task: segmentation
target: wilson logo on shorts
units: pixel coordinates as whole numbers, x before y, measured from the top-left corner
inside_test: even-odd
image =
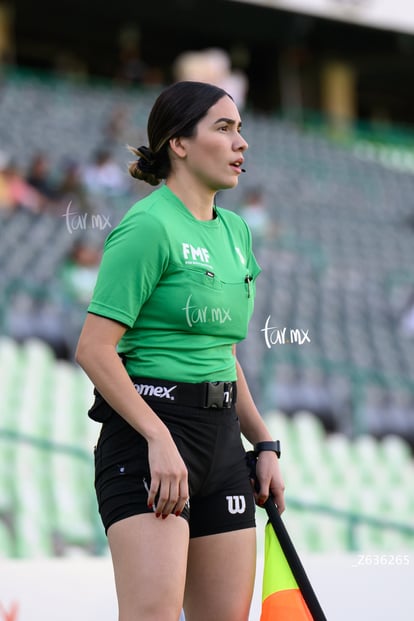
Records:
[[[134,384],[135,388],[140,395],[147,396],[154,396],[160,398],[165,398],[170,400],[174,400],[174,396],[170,394],[177,387],[176,385],[169,388],[165,386],[156,386],[148,384]]]
[[[246,503],[245,496],[241,495],[239,496],[236,495],[232,496],[225,496],[228,504],[228,510],[230,514],[241,514],[245,512],[246,508]]]

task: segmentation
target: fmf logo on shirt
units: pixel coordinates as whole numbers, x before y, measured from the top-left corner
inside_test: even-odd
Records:
[[[182,243],[183,255],[186,262],[194,262],[209,263],[210,258],[208,250],[205,248],[199,247],[195,247],[188,243]]]

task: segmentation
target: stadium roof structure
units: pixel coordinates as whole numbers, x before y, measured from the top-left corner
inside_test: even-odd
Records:
[[[282,80],[281,67],[286,65],[301,74],[310,90],[317,91],[320,69],[327,60],[338,59],[354,65],[357,77],[362,116],[373,107],[389,110],[391,119],[402,122],[413,122],[414,100],[410,88],[414,57],[414,32],[414,8],[410,0],[346,0],[323,0],[323,5],[329,7],[322,18],[316,7],[322,5],[322,0],[159,0],[145,3],[134,0],[121,0],[117,3],[103,3],[96,0],[62,0],[58,3],[46,0],[42,4],[42,11],[30,0],[14,0],[15,63],[19,65],[43,69],[55,69],[57,61],[62,57],[79,59],[91,76],[113,77],[120,61],[120,40],[125,29],[135,30],[138,38],[140,56],[150,68],[170,79],[172,62],[181,52],[219,46],[229,52],[233,61],[235,50],[244,50],[245,66],[237,66],[248,73],[251,103],[259,109],[274,111],[280,102],[278,98]],[[366,22],[375,23],[377,13],[382,17],[382,28],[367,27]],[[317,109],[318,104],[312,96],[306,107]],[[369,95],[366,105],[362,102],[368,89]],[[394,19],[388,18],[391,3]],[[372,20],[367,17],[369,9]]]
[[[307,14],[319,17],[337,20],[370,27],[409,33],[414,34],[414,6],[410,0],[236,0],[239,2],[264,6],[275,9]]]

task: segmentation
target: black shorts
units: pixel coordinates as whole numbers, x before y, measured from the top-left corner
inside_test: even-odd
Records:
[[[191,538],[255,527],[255,504],[243,447],[240,435],[240,425],[234,407],[220,409],[214,408],[209,409],[149,402],[152,408],[167,426],[188,469],[189,491],[189,504],[181,514],[189,523]],[[136,431],[121,417],[112,410],[112,414],[103,425],[95,450],[95,485],[99,510],[106,532],[111,525],[117,521],[134,515],[153,512],[147,507],[148,490],[150,483],[147,442],[144,437]]]

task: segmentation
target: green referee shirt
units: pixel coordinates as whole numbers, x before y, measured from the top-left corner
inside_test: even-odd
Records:
[[[103,256],[94,292],[88,311],[120,322],[128,327],[118,346],[118,351],[125,354],[127,359],[126,367],[130,375],[186,382],[217,381],[232,381],[236,379],[235,359],[232,353],[232,345],[246,337],[254,302],[255,280],[260,270],[252,252],[250,232],[245,222],[234,212],[216,207],[217,218],[207,221],[197,220],[167,186],[163,185],[133,206],[109,235],[105,243]]]

